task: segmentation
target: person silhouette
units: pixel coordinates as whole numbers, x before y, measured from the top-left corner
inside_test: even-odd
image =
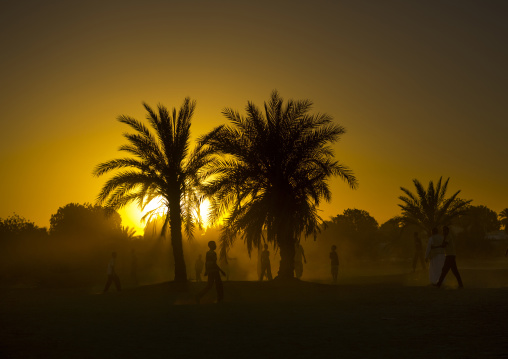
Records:
[[[208,276],[208,279],[206,287],[196,295],[195,299],[198,304],[203,296],[210,290],[215,283],[217,294],[217,302],[221,302],[223,299],[223,286],[222,281],[220,275],[225,275],[225,273],[217,264],[217,255],[215,251],[216,247],[215,241],[209,241],[208,246],[210,250],[206,253],[205,270],[205,276]]]
[[[117,254],[116,252],[112,252],[110,260],[108,264],[107,270],[108,278],[105,286],[103,292],[104,294],[107,293],[112,282],[114,283],[117,291],[120,292],[121,290],[121,286],[119,278],[115,270],[116,260]]]
[[[264,250],[262,251],[261,258],[261,270],[260,279],[258,280],[262,281],[265,274],[268,280],[272,280],[271,265],[269,256],[268,245],[264,243]]]
[[[436,285],[438,281],[444,264],[445,258],[445,252],[443,246],[442,246],[444,239],[443,235],[439,234],[438,228],[434,227],[432,230],[432,234],[428,241],[425,259],[430,260],[429,271],[429,277],[431,284]]]
[[[447,274],[450,269],[456,278],[459,286],[459,288],[463,288],[462,280],[456,264],[456,255],[455,244],[453,239],[453,235],[451,235],[448,227],[444,225],[443,230],[443,234],[444,238],[443,245],[445,252],[445,259],[439,279],[436,285],[437,287],[441,286],[443,281]]]
[[[413,272],[415,272],[418,261],[420,261],[421,265],[424,270],[426,270],[425,260],[424,257],[422,243],[420,238],[419,237],[418,232],[414,232],[414,237],[415,251],[413,259]]]
[[[337,281],[339,266],[339,260],[338,255],[336,251],[336,245],[332,245],[331,247],[331,251],[329,255],[331,262],[331,269],[332,279],[335,284]]]
[[[295,275],[299,280],[302,276],[303,272],[303,263],[306,263],[306,259],[305,257],[304,250],[301,244],[297,243],[295,243],[295,254],[294,261]],[[303,257],[303,261],[302,263],[302,259]]]
[[[203,270],[204,264],[203,259],[202,261],[202,256],[203,255],[199,254],[197,260],[196,258],[195,266],[196,280],[197,282],[201,282],[201,274]]]

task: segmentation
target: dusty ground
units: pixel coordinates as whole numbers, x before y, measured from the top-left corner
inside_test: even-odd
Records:
[[[500,358],[508,356],[508,268],[463,268],[462,275],[467,288],[458,291],[453,276],[448,279],[448,287],[440,289],[428,286],[425,273],[363,275],[343,274],[337,286],[306,281],[287,284],[271,282],[225,282],[225,301],[221,304],[213,304],[215,293],[211,292],[199,306],[193,302],[194,294],[205,284],[191,283],[189,292],[179,292],[172,283],[166,283],[127,289],[120,293],[96,294],[97,290],[69,289],[4,288],[0,292],[0,357],[5,358],[334,358]]]

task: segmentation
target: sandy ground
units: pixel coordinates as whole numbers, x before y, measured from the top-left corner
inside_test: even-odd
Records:
[[[424,271],[413,274],[343,275],[337,285],[303,281],[291,283],[233,281],[224,283],[225,302],[214,305],[215,294],[212,290],[198,306],[194,301],[194,295],[205,283],[190,283],[189,292],[180,292],[172,282],[124,289],[121,293],[97,294],[97,290],[69,289],[4,288],[0,290],[0,358],[335,358],[508,358],[508,268],[466,268],[461,270],[466,288],[458,291],[454,277],[448,278],[448,287],[437,289],[428,285]]]

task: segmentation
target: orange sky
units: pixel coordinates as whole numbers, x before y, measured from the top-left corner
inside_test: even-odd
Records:
[[[381,223],[399,213],[400,186],[411,188],[413,177],[425,182],[451,176],[449,191],[463,190],[461,196],[499,212],[508,206],[508,169],[506,165],[508,125],[508,49],[506,45],[508,5],[505,1],[466,2],[458,1],[260,1],[245,3],[234,1],[90,1],[77,4],[65,1],[12,3],[0,12],[0,93],[2,124],[0,135],[0,218],[15,212],[43,226],[48,226],[50,215],[69,202],[93,202],[106,178],[92,178],[94,165],[119,156],[118,146],[124,142],[121,133],[128,128],[115,120],[121,113],[144,119],[142,100],[155,106],[159,101],[168,107],[179,106],[186,95],[198,101],[192,129],[196,137],[224,122],[220,112],[226,106],[242,111],[249,99],[261,106],[275,88],[284,98],[313,99],[316,111],[329,113],[349,131],[336,146],[336,157],[354,170],[361,184],[355,192],[338,179],[332,181],[333,201],[322,206],[324,219],[350,208],[365,209]]]

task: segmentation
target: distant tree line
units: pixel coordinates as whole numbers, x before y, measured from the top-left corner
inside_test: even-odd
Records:
[[[112,251],[124,251],[127,255],[127,247],[132,239],[132,229],[121,226],[121,217],[116,211],[95,205],[71,203],[58,209],[56,213],[51,216],[49,229],[39,227],[32,222],[16,214],[0,219],[0,277],[3,283],[21,283],[26,285],[61,286],[77,286],[88,285],[104,276],[107,259]]]
[[[334,244],[338,245],[341,255],[351,259],[368,260],[395,260],[406,259],[412,256],[414,248],[412,239],[414,232],[419,232],[421,238],[426,239],[430,234],[414,223],[405,223],[401,216],[394,217],[380,225],[367,211],[358,209],[346,209],[343,213],[339,214],[324,222],[324,229],[318,239],[330,245]],[[508,236],[508,229],[506,225],[505,215],[506,209],[499,214],[483,205],[476,206],[468,204],[464,208],[464,212],[445,223],[451,227],[456,239],[457,250],[461,257],[471,258],[499,256],[504,254],[508,241],[498,241],[488,238],[487,234],[499,231],[504,225],[504,231]]]

